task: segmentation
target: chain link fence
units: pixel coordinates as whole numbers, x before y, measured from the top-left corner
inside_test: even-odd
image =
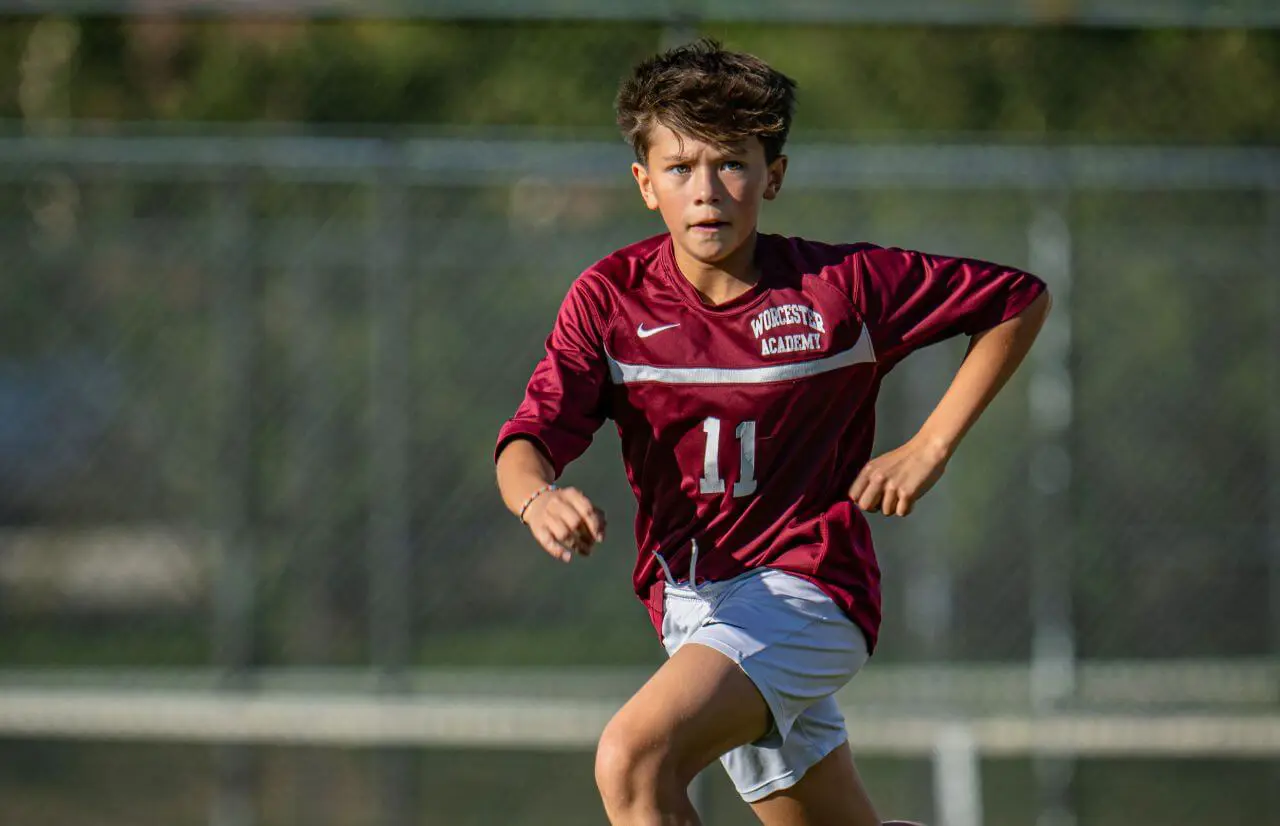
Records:
[[[861,240],[998,260],[1043,274],[1055,287],[1056,315],[1032,359],[971,434],[942,483],[908,521],[873,523],[885,576],[885,634],[866,683],[870,706],[1044,713],[1066,709],[1278,711],[1275,658],[1280,649],[1280,267],[1280,38],[1271,30],[877,27],[682,20],[425,22],[20,18],[0,24],[0,114],[10,118],[0,152],[0,658],[9,685],[154,684],[321,690],[355,681],[369,692],[423,690],[442,669],[485,669],[443,691],[521,695],[542,674],[548,694],[613,698],[662,656],[629,582],[633,510],[610,427],[568,475],[610,514],[611,540],[586,564],[552,565],[501,507],[492,479],[492,437],[517,404],[560,300],[576,273],[613,249],[662,229],[631,190],[627,149],[610,134],[610,96],[628,65],[668,42],[702,32],[766,57],[800,80],[802,98],[786,192],[765,213],[762,229],[832,241]],[[0,741],[0,820],[17,823],[601,823],[587,754],[432,748],[362,752],[300,746],[74,745],[36,738]],[[1011,755],[983,760],[985,824],[1268,822],[1278,809],[1273,758],[1139,755],[1065,763]],[[960,341],[917,354],[885,382],[877,448],[891,448],[925,418],[964,351]],[[863,764],[883,811],[930,820],[938,803],[925,759],[889,754]],[[726,784],[712,779],[710,823],[744,822]],[[877,668],[906,676],[881,690],[871,681]]]
[[[167,139],[77,139],[10,151],[30,161],[5,170],[8,371],[7,612],[38,624],[162,611],[166,633],[198,640],[181,664],[207,663],[212,586],[228,556],[228,519],[253,532],[260,665],[368,663],[375,529],[389,502],[402,502],[404,539],[411,548],[414,648],[405,664],[565,661],[600,664],[648,663],[654,654],[628,594],[629,542],[582,567],[547,566],[495,498],[489,457],[494,430],[514,407],[562,294],[578,271],[619,244],[660,230],[619,175],[550,184],[589,153],[625,165],[624,148],[549,145],[529,160],[496,159],[519,144],[425,140],[403,144],[315,139],[309,168],[257,166],[257,156],[289,151],[285,140],[225,140],[217,167],[154,161]],[[1268,484],[1272,484],[1273,282],[1268,275],[1274,196],[1263,187],[1134,192],[1132,181],[1078,192],[1009,189],[994,169],[990,189],[946,182],[946,168],[972,155],[924,148],[903,156],[939,167],[933,190],[794,185],[767,218],[770,229],[828,238],[857,237],[1032,266],[1038,226],[1051,215],[1069,235],[1070,301],[1061,310],[1070,345],[1069,467],[1052,470],[1072,487],[1058,505],[1072,534],[1071,585],[1085,658],[1263,656],[1270,651]],[[938,655],[956,660],[1027,658],[1032,628],[1030,564],[1045,533],[1026,518],[1037,490],[1030,400],[1037,399],[1033,365],[990,412],[919,520],[882,524],[885,566],[910,566],[938,556],[956,570]],[[942,391],[961,347],[952,343],[890,378],[883,405],[882,447],[909,436]],[[574,476],[625,526],[632,509],[606,430]],[[33,665],[139,665],[128,646],[74,657],[53,645],[12,652]],[[502,188],[469,171],[476,183],[429,183],[461,148],[519,178]],[[913,600],[899,597],[885,660],[922,657],[901,614]],[[1275,169],[1270,155],[1221,156],[1209,150],[1182,156],[1189,163],[1244,163],[1246,174]],[[825,162],[856,168],[868,155],[827,150]],[[372,148],[376,153],[325,168],[325,157]],[[603,619],[632,636],[601,639]],[[1037,156],[1048,164],[1067,156],[1067,149]],[[298,651],[307,633],[319,648]],[[581,593],[570,605],[561,586]]]

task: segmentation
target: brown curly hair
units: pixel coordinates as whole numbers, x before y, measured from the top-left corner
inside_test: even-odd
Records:
[[[647,164],[649,131],[656,122],[678,132],[722,147],[756,136],[763,144],[767,161],[772,162],[781,152],[789,131],[795,107],[796,82],[753,55],[726,51],[716,40],[702,39],[659,54],[640,63],[621,84],[616,100],[617,123],[625,139],[633,146],[638,163]]]

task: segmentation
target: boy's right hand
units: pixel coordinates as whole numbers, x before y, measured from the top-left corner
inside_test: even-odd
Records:
[[[604,513],[593,505],[587,497],[576,488],[567,487],[548,491],[535,499],[528,507],[524,520],[534,537],[545,551],[564,562],[570,562],[575,552],[588,557],[596,544],[605,538],[606,522]]]

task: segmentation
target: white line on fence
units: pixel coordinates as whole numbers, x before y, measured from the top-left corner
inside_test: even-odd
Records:
[[[127,170],[131,178],[220,180],[233,173],[258,174],[271,180],[374,183],[381,172],[392,171],[408,183],[503,186],[526,180],[553,180],[566,185],[633,186],[628,170],[629,150],[619,141],[424,137],[395,140],[371,137],[271,136],[129,136],[0,137],[0,180],[27,180],[47,175],[50,170],[97,172]],[[790,148],[789,187],[834,190],[854,188],[907,189],[1033,189],[1088,188],[1142,190],[1280,190],[1280,150],[1265,147],[1039,146],[988,144],[856,145],[799,142]]]
[[[114,739],[172,742],[295,744],[362,747],[406,745],[462,748],[589,749],[620,702],[607,700],[501,697],[474,698],[429,696],[390,697],[310,693],[231,694],[214,692],[8,689],[0,694],[0,736],[91,740]],[[945,714],[913,713],[873,706],[845,706],[854,748],[868,754],[929,755],[962,730],[982,756],[1054,755],[1184,757],[1280,757],[1280,713],[1181,713],[1153,715],[1063,711],[1051,715],[1007,714],[961,717]]]

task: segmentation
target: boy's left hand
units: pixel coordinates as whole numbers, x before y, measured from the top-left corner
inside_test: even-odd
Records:
[[[864,512],[880,511],[888,516],[906,516],[911,513],[916,501],[931,489],[944,473],[949,456],[947,450],[916,437],[899,448],[872,459],[862,468],[848,492],[849,497]]]

